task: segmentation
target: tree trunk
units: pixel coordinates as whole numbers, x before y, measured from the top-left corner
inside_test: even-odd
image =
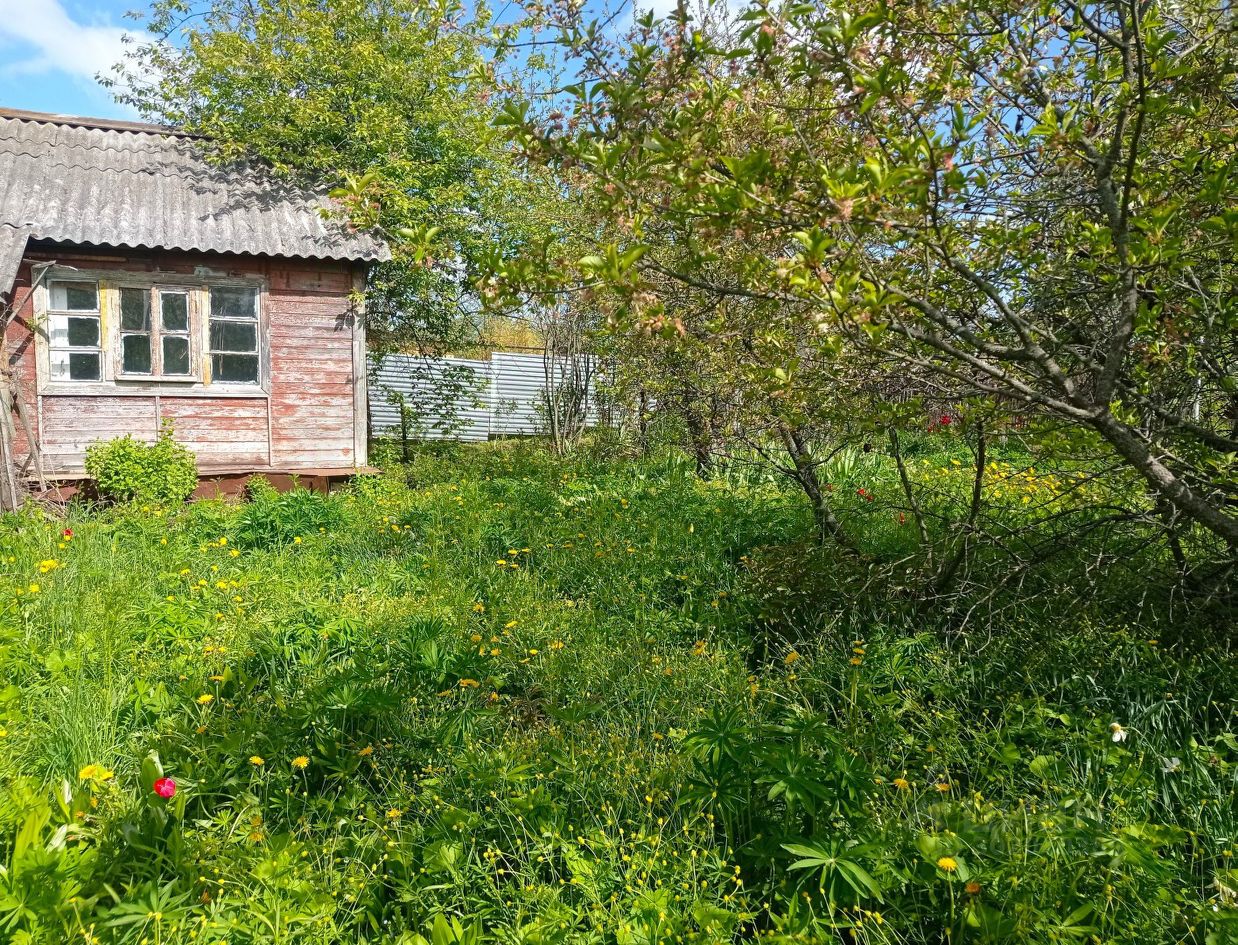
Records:
[[[1158,459],[1133,430],[1106,412],[1092,419],[1089,424],[1126,459],[1165,501],[1178,511],[1218,536],[1228,545],[1231,551],[1238,551],[1238,519],[1226,514],[1218,507],[1194,491]]]

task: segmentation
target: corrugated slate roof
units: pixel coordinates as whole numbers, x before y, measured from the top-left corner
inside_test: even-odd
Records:
[[[0,223],[0,300],[11,291],[29,236],[28,230],[23,227],[15,227]]]
[[[116,247],[149,248],[343,260],[375,261],[390,258],[386,245],[373,234],[351,230],[343,220],[325,218],[319,211],[330,205],[324,196],[279,181],[255,163],[220,166],[206,161],[201,140],[157,126],[0,110],[0,229],[25,229],[29,238]],[[0,233],[0,262],[5,258],[4,235]]]

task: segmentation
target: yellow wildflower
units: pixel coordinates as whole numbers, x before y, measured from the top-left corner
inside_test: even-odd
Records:
[[[265,764],[265,760],[261,756],[257,755],[253,755],[248,758],[249,762],[255,766],[261,766]]]
[[[956,871],[958,866],[957,862],[954,858],[947,856],[943,856],[937,860],[937,866],[947,873]]]
[[[303,770],[308,767],[310,760],[307,756],[302,755],[294,758],[291,763],[292,767],[299,770]]]

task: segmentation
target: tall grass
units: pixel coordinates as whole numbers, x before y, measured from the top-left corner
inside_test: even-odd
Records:
[[[1153,595],[1133,618],[1127,571],[1095,583],[1092,597],[1052,593],[1071,571],[1060,562],[1009,588],[971,578],[950,601],[927,607],[912,580],[917,535],[897,518],[898,480],[888,462],[866,453],[840,455],[827,471],[841,513],[862,538],[859,557],[813,545],[809,510],[787,485],[736,465],[703,482],[677,453],[637,461],[588,453],[557,460],[529,444],[437,448],[328,498],[256,488],[251,503],[71,510],[66,520],[32,509],[0,520],[0,780],[0,927],[13,941],[403,943],[468,941],[661,943],[723,940],[908,942],[985,941],[1223,942],[1234,931],[1235,738],[1233,657],[1225,645],[1194,638]],[[946,523],[967,487],[958,453],[924,444],[907,455],[941,472],[930,500]],[[991,514],[1028,520],[1041,484],[1026,482]],[[164,800],[148,784],[152,751],[178,792]]]

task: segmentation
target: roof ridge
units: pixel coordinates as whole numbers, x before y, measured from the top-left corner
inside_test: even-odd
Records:
[[[200,137],[189,132],[166,125],[118,119],[97,118],[64,114],[33,111],[0,107],[0,118],[35,123],[99,130],[107,130],[150,135],[189,138]]]

